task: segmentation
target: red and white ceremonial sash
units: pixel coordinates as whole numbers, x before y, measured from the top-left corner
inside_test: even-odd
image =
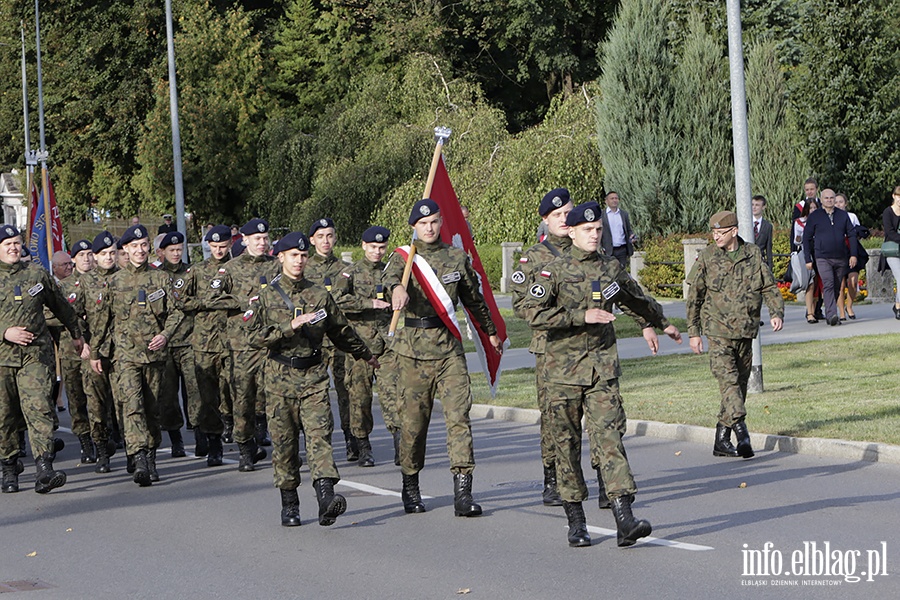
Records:
[[[442,321],[456,338],[461,341],[461,332],[460,325],[457,319],[455,309],[450,297],[432,268],[420,254],[416,253],[414,257],[412,271],[417,281],[431,304],[435,309]],[[406,261],[409,255],[410,246],[397,247],[396,252]]]

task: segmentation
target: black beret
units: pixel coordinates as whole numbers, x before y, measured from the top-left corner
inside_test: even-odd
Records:
[[[310,239],[314,235],[317,230],[324,228],[334,228],[335,226],[333,220],[329,218],[322,218],[312,223],[310,227],[309,234]]]
[[[0,242],[13,237],[21,235],[16,227],[11,225],[4,224],[0,229]]]
[[[269,224],[265,219],[253,218],[240,228],[240,233],[244,235],[250,235],[262,233],[267,233],[269,230]]]
[[[437,203],[431,199],[426,198],[415,203],[412,209],[408,222],[410,225],[414,225],[417,221],[434,213],[438,213],[440,209]]]
[[[310,247],[310,243],[308,237],[301,232],[295,231],[287,234],[277,242],[277,252],[282,252],[293,249],[304,251],[308,251]]]
[[[208,242],[224,242],[232,240],[231,230],[228,226],[222,225],[217,225],[211,229],[205,234],[204,239]]]
[[[120,247],[122,247],[131,242],[136,240],[147,239],[148,235],[147,229],[142,225],[138,224],[128,228],[119,241]],[[150,243],[149,239],[147,243]]]
[[[372,226],[363,232],[362,237],[362,242],[373,243],[378,243],[387,242],[390,235],[390,231],[384,227],[376,226]]]
[[[571,227],[587,222],[599,222],[602,216],[601,209],[598,203],[594,201],[590,201],[574,207],[566,219],[566,225]]]
[[[569,191],[565,188],[557,188],[547,193],[543,198],[539,206],[539,215],[542,217],[559,208],[571,201]]]
[[[175,232],[165,234],[165,237],[161,240],[159,244],[159,248],[165,248],[171,245],[184,243],[184,235],[180,232],[177,231]]]
[[[70,256],[73,258],[81,251],[92,251],[92,243],[88,240],[84,239],[79,241],[74,244],[70,252]]]
[[[94,238],[92,245],[92,251],[96,254],[107,248],[112,247],[115,243],[115,238],[109,231],[103,231]]]

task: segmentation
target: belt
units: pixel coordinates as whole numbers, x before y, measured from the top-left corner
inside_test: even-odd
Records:
[[[435,328],[442,327],[444,324],[440,317],[436,316],[431,317],[419,318],[405,318],[405,327],[418,328]]]
[[[297,369],[306,369],[321,364],[322,360],[322,353],[317,349],[314,355],[307,357],[292,357],[270,352],[268,356],[271,359],[281,364]]]
[[[620,246],[613,246],[614,251],[615,250],[618,249],[627,248],[627,245],[622,245]]]

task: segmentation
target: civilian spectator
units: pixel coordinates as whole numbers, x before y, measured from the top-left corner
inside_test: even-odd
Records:
[[[800,217],[800,212],[808,201],[814,201],[817,209],[822,207],[820,199],[818,197],[819,192],[817,180],[811,176],[804,183],[804,196],[802,200],[795,204],[792,216],[792,220],[795,220]]]
[[[629,259],[634,253],[633,244],[636,238],[632,229],[629,216],[626,211],[619,208],[619,196],[617,192],[611,191],[606,196],[605,200],[607,207],[602,213],[601,245],[604,255],[616,257],[623,269],[627,270]]]
[[[813,202],[805,203],[800,216],[794,221],[792,241],[792,251],[803,253],[803,236],[809,215],[817,210],[817,205]],[[815,314],[816,299],[821,296],[821,282],[819,278],[813,274],[805,291],[806,319],[808,323],[813,324],[820,322]]]
[[[243,253],[245,246],[243,240],[243,236],[240,231],[237,225],[231,225],[232,241],[232,246],[231,253],[232,257],[236,257]]]
[[[841,322],[848,318],[854,320],[856,317],[852,307],[857,295],[859,278],[860,271],[866,267],[868,255],[864,260],[861,242],[858,247],[859,254],[857,263],[855,267],[849,269],[847,275],[842,282],[838,299],[838,310]],[[837,193],[835,200],[835,207],[842,210],[847,211],[848,199],[844,193]],[[851,222],[855,228],[862,227],[856,214],[848,211],[847,213]],[[849,246],[849,240],[845,239],[845,243]]]
[[[763,260],[768,266],[771,272],[773,268],[773,227],[771,222],[763,217],[767,201],[765,197],[761,195],[757,195],[752,197],[753,233],[754,231],[753,243],[759,247],[762,255]]]
[[[206,260],[210,258],[211,254],[211,250],[208,242],[206,238],[207,234],[213,229],[214,225],[213,223],[207,223],[205,229],[201,238],[201,247],[203,255],[203,259]]]
[[[892,204],[884,210],[882,218],[885,241],[891,241],[900,243],[900,203],[900,184],[894,188],[892,195]],[[884,271],[883,262],[890,268],[895,278],[896,288],[895,300],[893,311],[896,319],[900,320],[900,257],[887,257],[882,256],[878,271]]]
[[[158,234],[164,234],[171,233],[177,231],[177,227],[173,222],[173,216],[170,214],[165,214],[161,216],[163,217],[164,223],[158,227]]]

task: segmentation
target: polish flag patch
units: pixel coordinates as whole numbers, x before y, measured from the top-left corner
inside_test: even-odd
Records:
[[[549,278],[551,276],[551,272],[544,270],[545,271],[541,271],[540,275],[543,277]]]

